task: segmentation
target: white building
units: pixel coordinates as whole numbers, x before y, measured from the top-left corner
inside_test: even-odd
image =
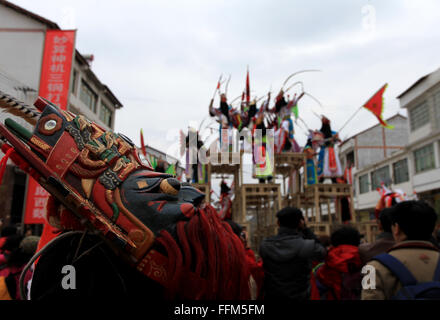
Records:
[[[6,1],[0,1],[0,8],[0,89],[25,102],[32,105],[38,95],[44,45],[45,31],[49,29],[60,29],[57,24]],[[121,103],[106,85],[102,83],[91,69],[89,61],[75,49],[71,76],[68,109],[77,114],[82,114],[108,129],[114,129],[115,111],[122,107]]]
[[[435,207],[437,212],[440,213],[440,69],[437,70],[421,78],[410,87],[398,96],[401,108],[406,108],[408,112],[410,132],[408,150],[409,158],[411,163],[410,172],[413,188],[419,197],[429,202]]]
[[[385,129],[378,122],[378,124],[360,132],[345,140],[339,146],[339,155],[342,167],[345,168],[350,163],[354,165],[354,170],[358,171],[368,166],[381,160],[385,159],[403,148],[408,143],[409,137],[407,118],[399,113],[385,120],[395,129]]]
[[[57,24],[36,14],[32,13],[7,1],[0,0],[0,90],[9,94],[28,104],[32,105],[38,96],[46,30],[53,29],[60,29]],[[92,70],[88,60],[75,49],[70,82],[70,90],[67,108],[76,114],[82,114],[107,129],[114,129],[115,111],[123,106],[106,85],[102,83]],[[26,182],[26,175],[14,166],[8,165],[0,190],[0,218],[5,219],[4,223],[20,223],[22,219],[23,204]],[[31,129],[28,123],[17,117],[13,118],[22,125]],[[12,115],[1,112],[0,117],[1,122]]]
[[[32,106],[38,96],[46,30],[60,28],[56,23],[4,0],[0,0],[0,90]],[[122,108],[122,104],[112,92],[96,75],[91,68],[92,55],[83,55],[75,50],[71,73],[68,103],[68,110],[78,115],[80,114],[109,130],[114,130],[116,110]],[[14,166],[8,165],[0,190],[0,219],[4,218],[4,224],[21,222],[26,184],[26,175],[20,170]],[[166,154],[156,149],[147,146],[147,153],[156,159],[167,160]],[[14,116],[14,120],[31,130],[30,125],[21,119]],[[0,120],[3,124],[4,119],[12,116],[5,113],[0,112]],[[177,162],[176,171],[178,176],[182,174],[183,169]],[[0,151],[0,157],[4,155]],[[176,162],[178,160],[171,157]]]
[[[379,183],[384,182],[394,189],[401,189],[410,197],[417,197],[430,203],[439,214],[440,210],[440,69],[439,69],[421,78],[398,96],[401,108],[407,109],[408,115],[408,141],[404,148],[383,159],[356,171],[354,181],[356,188],[355,208],[361,212],[373,212],[376,204],[379,199],[379,193],[375,190]]]

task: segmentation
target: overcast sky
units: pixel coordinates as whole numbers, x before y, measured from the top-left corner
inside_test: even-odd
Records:
[[[402,0],[372,1],[360,0],[332,1],[268,1],[162,0],[158,1],[40,0],[12,0],[12,2],[59,24],[61,28],[77,28],[76,48],[83,54],[94,54],[95,58],[92,68],[102,82],[108,85],[124,106],[116,115],[115,131],[126,134],[139,144],[139,131],[142,127],[147,144],[166,151],[176,140],[167,139],[180,129],[186,129],[190,123],[199,123],[208,113],[208,105],[220,74],[232,74],[229,91],[231,99],[241,93],[245,83],[246,65],[250,70],[251,89],[258,95],[266,93],[270,86],[277,91],[290,73],[303,69],[321,69],[321,73],[306,73],[296,78],[303,81],[306,90],[322,102],[323,108],[307,96],[299,103],[300,115],[311,128],[319,128],[321,122],[310,110],[331,118],[333,130],[338,130],[355,111],[387,81],[389,85],[385,93],[385,118],[398,113],[406,114],[399,107],[396,97],[420,77],[440,67],[440,25],[439,21],[440,1],[408,1]],[[377,123],[373,115],[362,109],[351,123],[341,132],[341,137],[347,137]],[[295,133],[301,145],[306,141],[303,132],[298,128]]]

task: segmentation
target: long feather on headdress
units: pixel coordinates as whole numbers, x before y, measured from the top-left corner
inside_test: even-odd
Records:
[[[140,129],[140,137],[141,147],[141,151],[145,158],[147,158],[147,156],[146,147],[144,142],[143,133],[142,129]]]
[[[185,152],[186,146],[186,136],[182,130],[179,131],[180,148],[180,156],[183,156]]]

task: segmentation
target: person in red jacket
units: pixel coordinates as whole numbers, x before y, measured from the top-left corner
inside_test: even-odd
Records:
[[[249,268],[250,273],[255,282],[256,286],[255,299],[262,299],[262,289],[264,278],[264,274],[263,263],[260,257],[257,259],[253,250],[249,247],[248,242],[247,234],[243,227],[237,223],[231,220],[225,220],[231,227],[235,235],[239,237],[243,244],[245,249],[246,254],[245,256],[246,262]]]
[[[327,255],[323,263],[315,267],[312,273],[312,287],[311,300],[356,300],[360,299],[361,287],[361,276],[360,272],[362,265],[358,247],[360,243],[361,236],[357,230],[348,226],[343,226],[331,234],[331,242],[332,246]]]
[[[263,262],[261,258],[256,258],[254,251],[249,247],[247,237],[247,233],[244,231],[242,231],[240,236],[245,246],[246,254],[246,258],[248,265],[250,269],[250,272],[255,281],[257,285],[257,292],[256,299],[262,299],[262,288],[264,280],[264,275]]]

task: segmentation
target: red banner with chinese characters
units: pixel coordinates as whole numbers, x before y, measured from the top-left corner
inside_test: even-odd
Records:
[[[52,102],[64,110],[66,110],[68,101],[70,79],[75,45],[75,30],[47,30],[45,40],[41,73],[39,92],[39,96],[43,97]],[[37,183],[34,179],[29,176],[26,196],[24,222],[26,224],[45,224],[45,213],[48,196],[48,192]]]

